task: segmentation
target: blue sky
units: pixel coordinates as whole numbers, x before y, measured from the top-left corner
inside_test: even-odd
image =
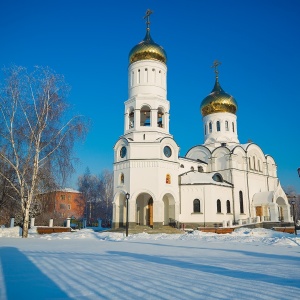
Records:
[[[89,167],[92,173],[99,174],[103,168],[112,169],[114,144],[123,133],[124,102],[128,97],[127,80],[128,54],[132,47],[142,40],[145,34],[145,24],[143,17],[148,7],[155,12],[151,17],[151,32],[153,40],[163,46],[168,56],[168,99],[171,103],[170,130],[181,149],[179,154],[183,157],[192,146],[203,143],[202,119],[199,109],[201,102],[214,86],[214,73],[210,67],[215,59],[222,62],[219,76],[221,85],[226,92],[234,96],[238,104],[238,135],[241,143],[245,143],[250,139],[261,147],[264,152],[273,156],[278,166],[278,175],[284,187],[292,185],[300,192],[300,179],[297,174],[297,169],[300,165],[300,137],[299,133],[300,107],[298,90],[300,63],[300,1],[296,0],[207,1],[197,0],[174,1],[154,0],[103,1],[55,0],[32,1],[0,0],[0,31],[1,35],[0,66],[21,65],[30,68],[36,65],[48,66],[63,75],[72,88],[69,98],[74,113],[85,115],[91,122],[90,131],[85,142],[76,146],[76,156],[81,160],[76,165],[77,173],[69,184],[75,188],[76,177]]]

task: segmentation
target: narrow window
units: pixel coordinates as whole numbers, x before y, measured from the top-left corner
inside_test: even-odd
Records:
[[[200,201],[199,199],[195,199],[193,202],[193,212],[196,213],[200,213],[201,209],[200,211]]]
[[[202,166],[198,166],[198,172],[203,172],[203,167]]]
[[[220,131],[220,123],[221,122],[217,121],[217,131]]]
[[[228,200],[226,201],[227,213],[231,213],[230,201]]]
[[[252,169],[251,162],[251,158],[249,157],[248,159],[249,167],[250,171]]]
[[[145,79],[148,84],[148,70],[146,67],[145,72]]]
[[[156,83],[156,73],[154,68],[152,70],[152,75],[153,73],[152,78],[153,76],[153,82]]]
[[[143,136],[143,140],[145,140],[145,133]]]
[[[205,129],[204,127],[205,131],[205,136],[207,133],[207,125],[205,123]]]
[[[213,132],[212,131],[212,123],[210,121],[209,126],[209,133]]]
[[[124,175],[125,174],[121,173],[120,178],[120,183],[123,184],[124,184]]]
[[[68,204],[68,210],[71,210],[71,206],[72,205]]]
[[[65,195],[61,195],[61,200],[65,200]]]
[[[226,131],[229,131],[229,126],[228,121],[225,121],[225,127]]]
[[[235,129],[234,122],[232,122],[232,129],[234,133],[235,131]]]
[[[261,172],[261,163],[259,159],[258,162],[258,171]]]
[[[221,213],[221,202],[218,198],[217,203],[217,213]]]
[[[256,170],[256,166],[255,157],[253,155],[253,169]]]
[[[133,86],[134,78],[134,72],[132,72],[131,75],[131,86]]]
[[[242,191],[239,191],[239,195],[240,207],[240,213],[243,214],[244,212],[243,196],[243,195]]]
[[[171,178],[170,174],[167,174],[166,177],[166,184],[171,184]]]
[[[138,79],[137,77],[138,82],[137,82],[139,85],[140,81],[140,70],[138,70]]]

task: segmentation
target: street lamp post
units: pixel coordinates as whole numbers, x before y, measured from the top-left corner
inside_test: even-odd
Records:
[[[297,235],[296,222],[295,206],[295,202],[296,203],[294,199],[291,201],[291,202],[293,209],[293,215],[294,227],[295,235]]]
[[[128,220],[128,201],[130,197],[130,194],[128,193],[126,193],[125,197],[126,195],[126,238],[128,235],[128,229],[129,225]]]

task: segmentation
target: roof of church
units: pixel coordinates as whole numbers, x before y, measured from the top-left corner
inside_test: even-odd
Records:
[[[232,187],[232,184],[229,183],[225,181],[222,181],[222,182],[214,180],[213,178],[216,173],[215,172],[211,173],[205,173],[194,171],[189,171],[191,172],[184,173],[180,175],[181,177],[181,184],[211,184],[220,185],[228,187]]]

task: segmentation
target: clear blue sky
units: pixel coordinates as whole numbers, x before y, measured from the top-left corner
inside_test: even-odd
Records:
[[[225,0],[206,1],[198,0],[172,1],[162,0],[150,1],[132,0],[128,1],[30,0],[0,0],[0,67],[15,64],[30,67],[37,65],[48,66],[63,75],[72,88],[69,99],[75,113],[83,114],[92,121],[92,125],[85,143],[76,146],[76,155],[81,161],[76,165],[77,175],[83,173],[88,166],[92,173],[99,174],[103,168],[112,168],[114,144],[123,133],[123,123],[124,103],[127,99],[127,78],[128,54],[132,47],[143,39],[145,32],[144,13],[149,8],[154,11],[151,20],[151,33],[154,40],[165,48],[168,56],[168,98],[171,104],[170,131],[181,148],[180,155],[184,156],[192,146],[203,143],[202,118],[199,111],[200,102],[212,89],[214,82],[214,73],[210,67],[215,59],[221,60],[220,73],[220,82],[224,90],[234,96],[238,103],[238,135],[241,143],[246,143],[250,139],[261,147],[264,153],[272,155],[277,163],[282,186],[294,185],[300,193],[300,180],[296,171],[300,164],[300,137],[299,132],[300,108],[298,91],[300,72],[300,0],[249,0],[241,1]]]

